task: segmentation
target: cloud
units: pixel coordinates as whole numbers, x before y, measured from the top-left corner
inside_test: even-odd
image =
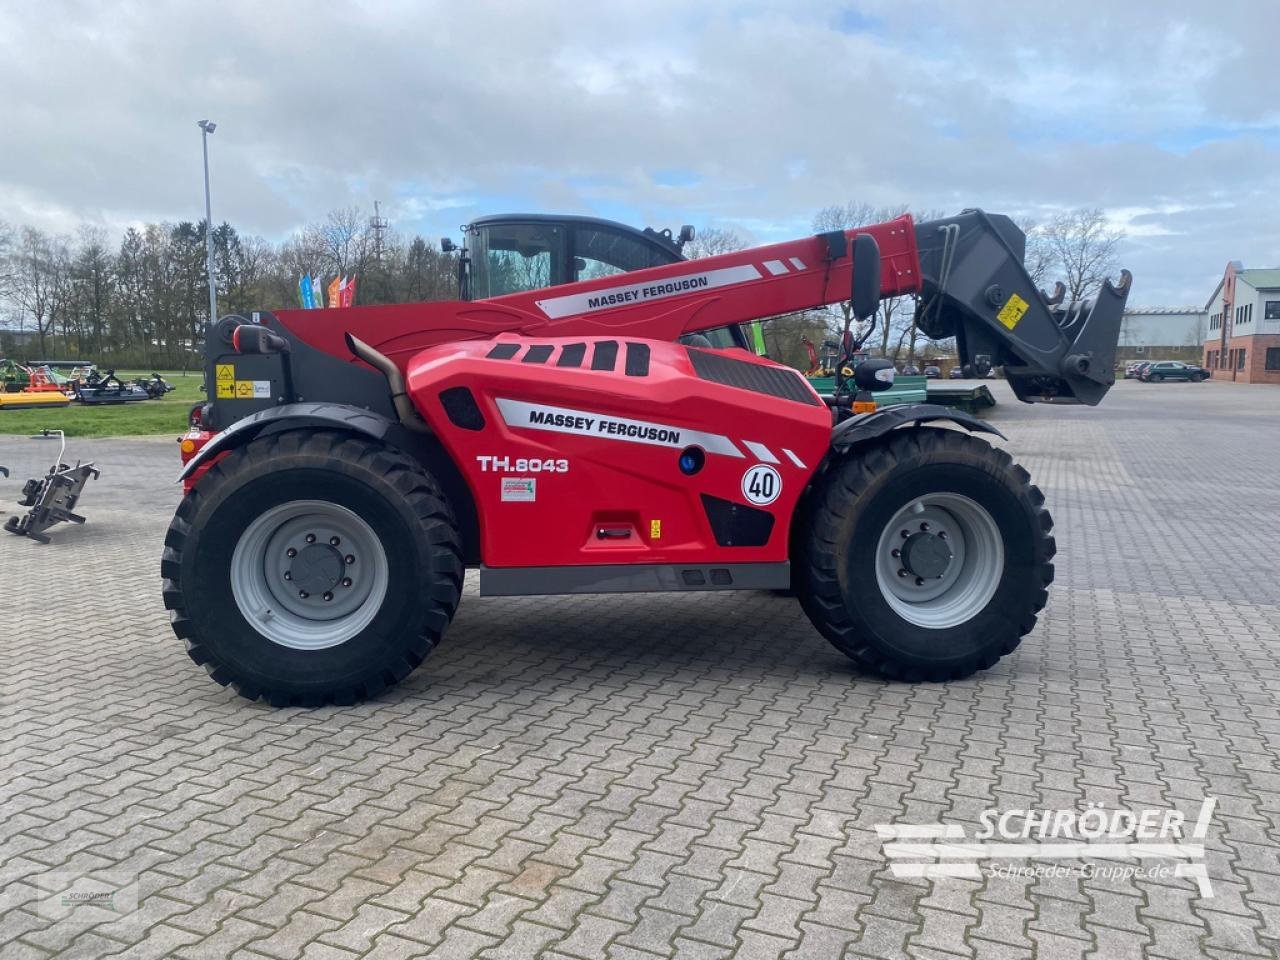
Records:
[[[1126,250],[1143,303],[1195,301],[1228,258],[1260,265],[1280,262],[1280,122],[1274,88],[1269,6],[1226,0],[1209,7],[1182,3],[1078,1],[1039,15],[1011,0],[975,4],[889,0],[853,4],[688,2],[570,4],[428,3],[317,4],[232,0],[215,5],[0,3],[0,131],[0,218],[66,231],[82,220],[114,227],[143,219],[197,219],[203,214],[198,120],[206,115],[220,124],[210,142],[216,217],[276,239],[332,208],[381,202],[400,233],[449,234],[470,216],[518,208],[597,214],[655,226],[744,224],[762,242],[805,232],[816,208],[850,199],[949,211],[972,205],[1034,218],[1079,205],[1102,206],[1132,231]]]

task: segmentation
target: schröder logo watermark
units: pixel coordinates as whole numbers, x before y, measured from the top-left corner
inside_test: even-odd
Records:
[[[1195,879],[1202,898],[1214,896],[1206,868],[1204,841],[1217,799],[1205,799],[1192,822],[1179,810],[1112,808],[1092,803],[1083,811],[1071,809],[987,809],[979,817],[979,824],[971,839],[960,824],[879,824],[875,827],[895,877],[960,878],[1050,876],[1080,875],[1112,879],[1182,877]],[[1112,865],[1099,865],[1083,862],[1097,860],[1137,861]],[[1027,861],[1055,861],[1045,864]]]
[[[118,920],[135,912],[139,902],[138,884],[135,876],[116,871],[89,874],[55,871],[38,876],[33,880],[40,895],[36,902],[37,914],[44,919],[87,926]]]

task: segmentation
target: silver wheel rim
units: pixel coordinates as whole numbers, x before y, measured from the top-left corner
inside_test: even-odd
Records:
[[[895,613],[912,624],[931,629],[945,629],[965,623],[979,614],[992,599],[1001,581],[1004,565],[1003,541],[997,524],[985,508],[966,496],[954,493],[933,493],[914,499],[897,512],[882,532],[876,551],[875,573],[882,596]]]
[[[388,582],[388,561],[383,547],[371,527],[353,511],[328,501],[291,501],[269,509],[253,521],[241,535],[231,557],[231,588],[237,607],[248,623],[270,641],[295,650],[317,650],[336,646],[356,636],[372,622],[385,598]]]

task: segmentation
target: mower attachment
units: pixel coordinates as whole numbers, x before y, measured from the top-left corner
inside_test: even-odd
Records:
[[[999,364],[1018,398],[1026,402],[1082,403],[1096,406],[1114,382],[1115,352],[1125,305],[1131,286],[1131,274],[1122,270],[1119,286],[1105,280],[1095,300],[1062,304],[1060,293],[1049,299],[1039,291],[1024,268],[1025,234],[1007,217],[969,209],[954,217],[919,223],[915,227],[923,286],[916,317],[919,328],[932,339],[954,337],[967,374],[980,377]]]
[[[41,439],[59,436],[63,443],[58,459],[44,478],[28,480],[24,486],[19,504],[31,508],[25,516],[8,518],[4,528],[14,534],[29,537],[41,543],[50,543],[50,538],[44,531],[59,522],[85,523],[85,518],[73,512],[85,485],[90,478],[97,478],[101,473],[90,463],[71,467],[61,462],[62,454],[65,450],[65,439],[60,431],[46,431],[37,437]]]

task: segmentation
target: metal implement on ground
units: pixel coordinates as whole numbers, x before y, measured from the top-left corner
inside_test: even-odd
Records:
[[[965,371],[979,376],[998,364],[1023,401],[1097,404],[1109,389],[1129,274],[1087,303],[1064,306],[1039,291],[1022,265],[1024,237],[1007,217],[970,212],[918,224],[908,217],[687,262],[678,236],[577,217],[508,216],[472,223],[459,254],[459,300],[225,317],[208,333],[205,368],[211,399],[195,407],[182,447],[184,495],[165,541],[163,594],[176,633],[216,681],[277,704],[347,702],[376,695],[411,672],[441,638],[461,598],[464,569],[477,567],[480,596],[791,588],[818,632],[863,667],[897,679],[946,680],[986,668],[1017,647],[1046,601],[1055,549],[1045,498],[1008,454],[978,437],[998,430],[963,411],[923,402],[874,409],[852,400],[893,386],[889,361],[857,358],[861,342],[845,329],[832,394],[822,398],[800,372],[756,355],[744,326],[765,318],[847,301],[849,322],[868,334],[881,297],[917,297],[917,321],[934,337],[954,337]]]
[[[5,524],[5,529],[12,533],[30,538],[42,543],[50,543],[50,538],[45,531],[60,522],[85,523],[86,518],[74,512],[87,481],[101,475],[91,462],[70,466],[62,462],[66,446],[65,437],[62,430],[46,430],[32,439],[51,439],[56,437],[60,442],[58,457],[43,478],[34,478],[25,483],[19,505],[31,508],[25,515],[10,517]]]

